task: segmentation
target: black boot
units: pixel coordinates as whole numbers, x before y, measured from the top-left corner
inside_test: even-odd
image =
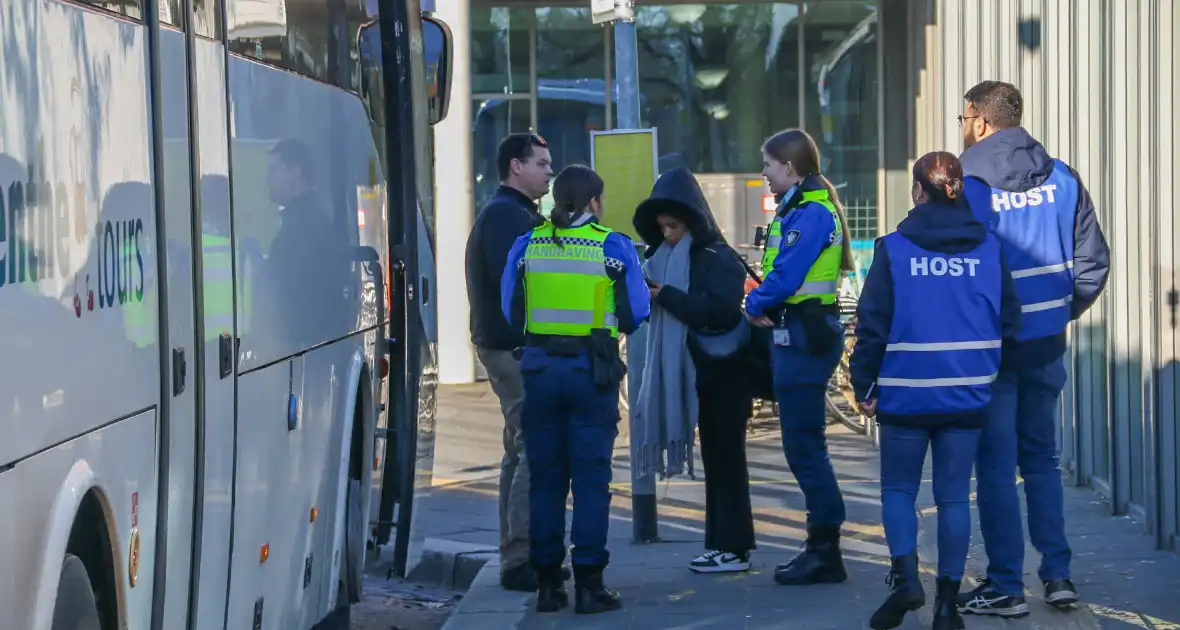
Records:
[[[938,577],[937,584],[935,607],[933,619],[932,630],[962,630],[966,627],[957,607],[956,600],[960,590],[961,580],[953,580],[948,577]]]
[[[573,571],[575,579],[575,610],[577,614],[596,614],[620,609],[622,605],[620,597],[618,593],[605,587],[603,583],[604,566],[593,566],[575,565]]]
[[[537,603],[537,611],[541,613],[556,612],[568,606],[569,598],[564,586],[563,568],[559,565],[536,566],[536,573],[538,586]]]
[[[901,625],[906,613],[917,610],[925,604],[925,594],[920,580],[918,568],[919,562],[916,552],[905,556],[891,558],[892,569],[886,581],[891,588],[891,593],[883,604],[871,617],[870,626],[873,630],[890,630]]]
[[[502,571],[500,581],[501,587],[508,591],[527,592],[535,592],[537,589],[537,581],[535,571],[531,564],[527,563]]]
[[[774,578],[779,585],[803,585],[827,583],[842,583],[848,578],[839,545],[840,534],[839,527],[815,525],[809,525],[807,538],[804,551],[789,563],[776,567]]]

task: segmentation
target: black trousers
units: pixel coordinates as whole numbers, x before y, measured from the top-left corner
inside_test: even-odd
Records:
[[[722,378],[698,388],[700,449],[705,471],[706,503],[705,548],[709,549],[740,554],[755,548],[754,530],[749,487],[749,477],[746,453],[746,431],[751,412],[751,398],[746,387],[729,379]]]

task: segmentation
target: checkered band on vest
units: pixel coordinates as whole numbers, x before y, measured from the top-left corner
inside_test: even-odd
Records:
[[[600,247],[603,242],[591,239],[568,237],[560,237],[560,245],[565,246],[579,246]],[[559,244],[550,236],[548,237],[531,237],[529,242],[533,244],[554,245]]]

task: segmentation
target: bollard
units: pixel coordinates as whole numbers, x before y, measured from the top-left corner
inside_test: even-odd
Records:
[[[648,328],[645,324],[627,338],[628,392],[630,437],[629,442],[630,449],[633,532],[633,543],[650,543],[659,541],[655,474],[639,476],[636,464],[639,460],[637,453],[637,435],[642,435],[633,421],[641,387],[646,356],[646,341]]]
[[[645,360],[647,328],[643,326],[627,339],[628,386],[629,404],[632,411],[629,415],[630,439],[633,526],[634,543],[659,542],[655,474],[637,477],[635,464],[639,459],[636,455],[636,429],[633,419],[641,384]],[[615,77],[618,85],[617,116],[617,129],[639,129],[641,124],[637,58],[637,43],[634,19],[634,0],[615,0],[615,18],[613,25],[616,67]]]

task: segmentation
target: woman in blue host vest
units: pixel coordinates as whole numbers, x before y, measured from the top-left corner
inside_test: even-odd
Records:
[[[501,285],[502,309],[509,322],[526,330],[526,345],[520,352],[525,394],[522,422],[530,479],[530,559],[536,571],[538,586],[537,611],[554,612],[569,604],[561,569],[565,554],[565,505],[571,486],[574,497],[571,537],[576,613],[593,614],[620,608],[619,595],[603,586],[603,572],[610,558],[606,547],[610,507],[611,455],[617,434],[619,385],[625,372],[618,354],[618,333],[630,334],[649,316],[650,298],[634,243],[627,237],[600,225],[604,181],[587,166],[569,166],[553,182],[554,207],[549,221],[518,239],[510,250]]]
[[[915,206],[894,232],[878,240],[874,259],[858,305],[857,342],[850,362],[852,383],[865,415],[876,415],[880,428],[882,513],[891,558],[890,595],[872,617],[869,625],[876,630],[899,627],[906,613],[924,606],[925,596],[918,574],[916,501],[928,444],[932,445],[934,499],[938,509],[938,571],[934,630],[956,630],[964,626],[955,606],[972,532],[969,496],[972,467],[992,388],[999,370],[1004,341],[1015,340],[1020,321],[1020,305],[998,241],[962,202],[963,169],[952,153],[936,152],[920,157],[913,169]]]
[[[754,326],[774,327],[772,357],[775,393],[780,408],[783,450],[807,502],[807,538],[804,552],[789,563],[776,567],[775,579],[779,584],[794,585],[843,582],[847,576],[839,545],[840,529],[845,519],[845,507],[828,453],[826,439],[826,387],[842,353],[842,330],[835,301],[841,273],[853,268],[850,239],[843,211],[831,183],[819,172],[819,154],[813,139],[801,130],[791,129],[774,134],[763,146],[763,174],[780,203],[771,226],[763,259],[764,282],[748,295],[744,309]]]

